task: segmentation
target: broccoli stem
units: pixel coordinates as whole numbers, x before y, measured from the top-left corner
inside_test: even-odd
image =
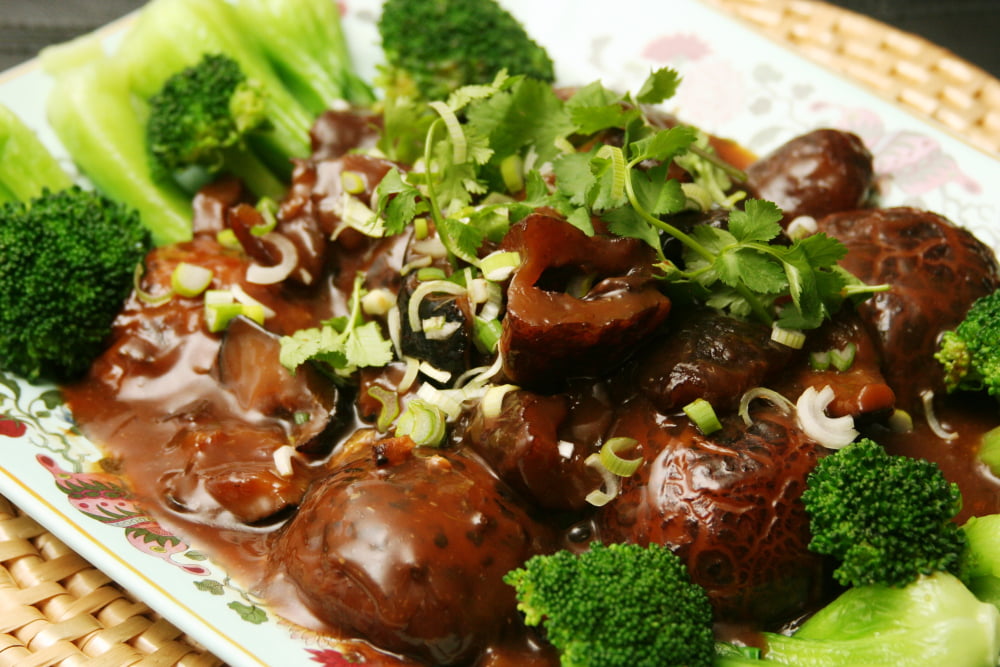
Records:
[[[279,176],[286,177],[292,172],[290,158],[308,156],[310,151],[309,134],[315,116],[298,101],[285,86],[264,55],[249,38],[233,8],[223,0],[154,0],[143,8],[138,20],[126,34],[116,55],[116,61],[121,63],[121,74],[135,94],[145,100],[159,91],[170,76],[198,62],[204,54],[217,53],[227,55],[238,63],[248,79],[261,85],[266,92],[266,114],[272,126],[259,143],[261,157]]]
[[[95,186],[105,194],[138,210],[143,223],[150,231],[156,244],[162,245],[191,238],[192,209],[190,200],[179,187],[156,183],[151,176],[144,136],[144,129],[137,115],[128,89],[109,59],[99,59],[56,73],[56,78],[47,106],[49,124],[74,161]]]
[[[12,111],[0,103],[0,204],[13,201],[26,201],[41,195],[43,189],[60,190],[70,186],[72,182],[70,178],[32,130]]]
[[[369,86],[355,74],[340,20],[337,4],[328,0],[235,0],[235,13],[243,23],[245,33],[267,57],[271,64],[295,95],[315,114],[321,113],[340,101],[347,101],[353,104],[366,105],[374,101],[374,96]]]
[[[287,191],[287,185],[276,177],[273,171],[253,153],[236,146],[223,149],[224,165],[223,170],[241,179],[248,189],[259,198],[267,198],[279,201],[284,198]]]

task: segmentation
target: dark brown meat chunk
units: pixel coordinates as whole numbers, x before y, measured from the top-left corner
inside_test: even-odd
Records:
[[[805,215],[818,218],[831,213],[860,208],[866,205],[874,190],[875,185],[872,156],[859,137],[851,133],[830,129],[818,129],[793,139],[747,168],[747,188],[751,196],[772,201],[783,210],[786,224],[797,217]]]
[[[918,409],[920,393],[928,389],[938,392],[943,390],[941,369],[933,357],[939,335],[959,323],[974,300],[995,290],[1000,284],[1000,269],[990,249],[968,232],[937,214],[906,207],[838,213],[820,220],[819,230],[843,241],[850,251],[840,265],[868,284],[891,284],[891,290],[876,295],[859,306],[858,311],[868,326],[883,362],[883,373],[896,394],[898,405],[907,410]]]
[[[681,408],[697,398],[705,398],[719,411],[735,408],[745,391],[764,382],[789,363],[796,353],[791,348],[770,341],[770,327],[755,323],[739,320],[708,309],[673,314],[669,323],[671,329],[663,339],[653,342],[634,361],[635,384],[661,412],[667,413]]]
[[[803,356],[798,364],[782,375],[776,388],[784,395],[794,400],[808,387],[815,387],[818,391],[829,385],[834,391],[834,398],[825,411],[832,417],[847,415],[857,418],[881,418],[887,416],[895,406],[895,394],[886,382],[881,370],[881,357],[861,318],[851,308],[846,307],[833,319],[827,321],[820,329],[810,333],[805,352],[809,355],[816,353],[826,353],[832,350],[845,350],[851,344],[855,351],[850,367],[841,371],[832,365],[825,369],[813,368],[807,356]]]
[[[381,648],[444,665],[468,663],[511,624],[518,622],[513,589],[501,581],[504,574],[531,556],[548,548],[544,533],[502,483],[494,477],[480,461],[470,455],[443,450],[430,453],[417,451],[407,439],[388,441],[340,467],[337,472],[315,485],[293,520],[275,541],[271,559],[278,572],[290,577],[309,606],[324,621],[358,635]]]
[[[504,373],[514,382],[529,387],[550,387],[563,378],[599,376],[617,365],[632,352],[634,345],[656,329],[669,313],[670,301],[659,290],[652,273],[653,250],[637,239],[597,235],[589,237],[565,221],[542,213],[535,213],[513,227],[504,240],[504,248],[520,252],[522,263],[512,277],[507,293],[507,303],[500,346],[504,361]],[[593,285],[589,289],[581,288],[582,294],[574,294],[574,285]]]
[[[805,438],[794,423],[794,418],[766,407],[756,409],[751,427],[735,416],[723,420],[724,429],[707,438],[685,419],[664,427],[644,414],[640,405],[619,424],[617,434],[633,436],[641,442],[645,462],[634,476],[624,479],[621,494],[602,509],[597,518],[599,534],[603,542],[618,541],[667,544],[686,561],[694,581],[706,588],[719,620],[744,621],[766,625],[791,620],[822,596],[822,560],[806,548],[809,541],[808,517],[800,500],[807,476],[820,456],[822,448]]]
[[[603,478],[583,462],[594,450],[612,420],[612,408],[598,383],[576,391],[547,396],[521,390],[508,393],[504,398],[501,414],[488,418],[477,408],[463,433],[463,441],[483,457],[503,480],[537,505],[550,509],[578,511],[587,507],[586,496],[601,485]]]

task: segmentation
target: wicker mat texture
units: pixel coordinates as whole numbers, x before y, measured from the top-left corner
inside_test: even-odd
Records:
[[[221,662],[93,567],[5,499],[0,496],[0,667],[118,667],[127,665],[197,667],[218,666]],[[1000,153],[1000,82],[947,51],[919,37],[890,28],[872,19],[814,0],[707,0],[802,54],[923,115],[990,153]]]

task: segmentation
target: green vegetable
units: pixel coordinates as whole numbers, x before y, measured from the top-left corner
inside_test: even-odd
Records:
[[[280,363],[290,371],[307,362],[312,362],[337,380],[344,380],[361,367],[370,366],[381,367],[393,360],[392,343],[385,339],[376,321],[363,321],[361,305],[363,294],[363,273],[355,277],[351,303],[350,315],[325,321],[318,327],[297,330],[293,335],[281,337]]]
[[[197,64],[187,67],[168,78],[162,89],[149,99],[149,115],[146,126],[146,142],[151,155],[154,177],[162,181],[193,168],[203,168],[210,176],[222,171],[237,175],[257,197],[281,198],[286,190],[284,183],[247,146],[247,138],[269,130],[264,91],[248,80],[236,60],[221,54],[205,54]]]
[[[142,100],[147,100],[160,91],[171,76],[199,62],[205,54],[222,54],[237,62],[244,75],[265,92],[265,113],[271,129],[254,137],[254,148],[265,162],[278,173],[287,176],[291,171],[290,157],[306,157],[310,153],[309,132],[315,117],[287,88],[257,44],[247,36],[248,30],[241,22],[234,6],[224,0],[153,0],[140,11],[137,20],[126,33],[114,57],[119,67],[119,76],[123,77],[134,94]]]
[[[665,69],[654,71],[635,96],[615,94],[596,83],[581,88],[568,100],[559,99],[548,84],[529,78],[499,76],[489,84],[462,87],[443,102],[397,101],[386,106],[385,131],[380,146],[391,157],[405,161],[421,158],[429,169],[402,174],[393,170],[377,188],[375,214],[385,219],[382,228],[386,234],[398,233],[416,219],[429,216],[451,257],[477,266],[479,246],[540,206],[550,207],[588,234],[594,234],[593,217],[603,218],[612,233],[642,239],[659,254],[664,279],[693,298],[742,318],[748,316],[792,330],[816,328],[847,300],[858,300],[886,286],[868,287],[837,266],[846,251],[841,242],[819,233],[787,244],[781,243],[780,212],[773,203],[753,200],[731,211],[728,230],[702,225],[687,234],[671,223],[671,216],[694,207],[678,180],[669,177],[673,162],[697,158],[700,167],[690,175],[705,193],[717,190],[721,162],[699,143],[700,132],[683,124],[664,130],[644,115],[643,106],[657,104],[673,95],[680,81],[675,71]],[[677,237],[685,247],[684,266],[675,266],[664,259],[661,238]],[[540,166],[551,164],[556,188],[550,188],[538,167],[523,169],[527,162]],[[506,173],[512,160],[521,161],[523,179],[511,179]],[[516,180],[523,193],[506,190]],[[718,201],[710,205],[732,206],[732,202]]]
[[[149,229],[156,244],[161,245],[190,238],[192,210],[190,198],[176,184],[155,182],[151,174],[143,124],[136,112],[136,102],[111,59],[85,41],[52,47],[43,53],[43,64],[55,80],[47,104],[49,124],[78,167],[103,194],[138,211],[143,224]]]
[[[961,506],[961,496],[956,484],[947,482],[937,465],[925,460],[891,455],[875,442],[864,438],[822,459],[808,478],[802,500],[809,515],[812,538],[808,547],[815,552],[832,556],[841,562],[833,574],[840,583],[858,586],[872,584],[900,587],[910,584],[922,574],[927,575],[940,571],[956,573],[965,544],[965,535],[953,520]]]
[[[233,0],[236,15],[243,26],[245,35],[256,43],[289,89],[313,114],[317,115],[343,101],[359,105],[366,105],[375,101],[371,89],[354,71],[346,40],[342,29],[337,3],[331,0]]]
[[[960,566],[959,576],[979,599],[1000,608],[1000,513],[970,518],[963,527],[967,542],[967,548],[963,554]]]
[[[852,665],[871,667],[924,667],[930,665],[946,665],[950,667],[996,667],[1000,658],[1000,613],[993,605],[979,601],[954,575],[940,572],[930,576],[922,576],[905,587],[897,588],[874,585],[852,588],[812,616],[792,636],[764,633],[766,645],[763,659],[753,659],[726,645],[719,645],[716,667],[765,667],[769,665],[790,665],[796,667],[841,667]]]
[[[388,69],[383,74],[383,83],[387,89],[387,97],[420,95],[427,99],[444,99],[455,89],[470,84],[484,84],[493,80],[497,73],[504,69],[511,75],[523,74],[546,82],[554,81],[553,64],[544,48],[534,42],[517,20],[494,0],[388,0],[384,3],[378,25]]]
[[[947,391],[967,390],[976,391],[986,390],[991,396],[1000,399],[1000,289],[973,302],[962,322],[952,331],[945,332],[941,338],[940,346],[934,357],[943,365]]]
[[[0,146],[0,190],[40,193],[22,201],[0,202],[0,366],[33,382],[40,379],[65,380],[80,376],[102,350],[112,322],[132,288],[135,269],[150,246],[149,235],[136,212],[93,191],[67,185],[69,176],[54,169],[55,160],[16,116],[5,109],[0,112],[0,135],[7,138]],[[31,145],[31,155],[21,151]],[[42,169],[32,170],[32,165],[42,165]]]
[[[704,666],[713,664],[712,612],[706,592],[691,581],[683,562],[667,548],[656,544],[645,547],[632,544],[593,544],[589,551],[579,554],[564,551],[531,557],[522,568],[511,570],[504,581],[515,588],[520,608],[528,625],[543,625],[548,641],[558,649],[563,667],[639,667]]]
[[[0,103],[0,204],[12,201],[24,201],[40,195],[45,187],[56,190],[70,186],[72,181],[59,164],[38,138],[9,108]]]

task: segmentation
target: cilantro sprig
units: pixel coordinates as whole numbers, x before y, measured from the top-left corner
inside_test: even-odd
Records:
[[[749,317],[793,329],[815,328],[840,308],[845,299],[860,299],[886,286],[867,287],[837,265],[847,249],[838,241],[821,233],[791,242],[782,234],[780,210],[773,203],[751,199],[736,207],[745,193],[731,189],[743,175],[713,155],[705,134],[682,123],[667,128],[650,121],[644,105],[659,104],[673,95],[681,81],[677,73],[667,68],[653,71],[635,96],[611,92],[598,82],[584,87],[564,101],[545,83],[501,73],[491,84],[465,87],[420,112],[403,100],[386,109],[386,128],[401,128],[401,119],[421,118],[422,146],[417,166],[409,172],[393,171],[377,190],[377,214],[386,217],[385,229],[398,233],[418,216],[429,216],[453,260],[475,266],[483,241],[501,237],[507,226],[541,206],[552,208],[588,234],[594,234],[593,217],[602,218],[611,233],[643,240],[659,255],[663,279],[692,291],[697,299],[739,317]],[[705,225],[685,231],[671,223],[671,216],[693,208],[705,210],[711,206],[730,210],[727,230]],[[684,247],[682,266],[667,261],[661,248],[664,235],[678,239]],[[387,130],[383,150],[415,145],[416,137],[395,135]],[[692,180],[683,184],[670,176],[673,163],[682,167]],[[523,178],[510,178],[510,165],[525,165]],[[524,183],[524,192],[507,192],[506,183]]]
[[[326,320],[318,327],[297,330],[293,335],[281,337],[279,361],[284,367],[293,372],[301,365],[311,361],[336,379],[345,379],[361,367],[383,367],[393,360],[392,343],[384,337],[378,324],[373,321],[365,321],[362,315],[361,300],[365,292],[363,285],[363,274],[359,273],[354,281],[350,311],[348,315]]]

